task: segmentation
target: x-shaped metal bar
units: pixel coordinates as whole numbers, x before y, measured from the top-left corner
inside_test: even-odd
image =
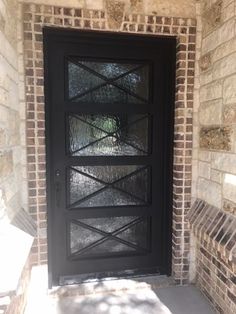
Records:
[[[139,251],[146,252],[147,250],[137,245],[120,238],[117,237],[119,234],[143,221],[144,221],[144,217],[139,217],[127,224],[117,229],[112,232],[106,232],[101,230],[97,228],[82,222],[79,220],[72,220],[73,223],[79,226],[81,226],[92,231],[100,234],[104,237],[100,239],[83,248],[72,254],[72,256],[77,256],[85,253],[89,250],[101,244],[110,239],[112,239],[128,246],[134,249]]]
[[[112,188],[122,192],[134,198],[145,205],[146,201],[135,195],[116,186],[113,186],[116,184],[121,181],[123,181],[130,177],[134,176],[135,175],[141,171],[148,169],[148,166],[144,166],[144,167],[138,169],[132,172],[127,175],[112,182],[106,182],[102,180],[92,176],[77,169],[73,167],[71,167],[71,169],[81,174],[82,175],[87,177],[104,185],[106,185],[105,186],[94,192],[86,196],[70,205],[70,208],[73,208],[77,206],[81,203],[87,200],[109,188]]]
[[[72,152],[72,154],[74,154],[86,148],[95,144],[100,141],[104,140],[105,138],[112,137],[117,138],[115,139],[120,140],[116,133],[123,130],[124,129],[126,129],[136,123],[149,117],[146,115],[130,123],[129,123],[125,126],[117,128],[116,130],[112,132],[108,132],[105,130],[83,119],[77,115],[75,114],[71,114],[71,116],[79,120],[84,123],[88,124],[88,125],[93,127],[106,134],[108,135],[106,135],[94,141],[93,141],[86,145]],[[146,154],[147,152],[136,145],[132,143],[132,144],[123,139],[121,141],[126,144]]]
[[[121,78],[126,76],[143,67],[144,67],[144,64],[138,66],[116,77],[110,79],[90,68],[84,65],[75,59],[69,56],[68,60],[80,67],[96,76],[105,81],[105,82],[90,89],[82,93],[80,93],[70,98],[71,101],[75,100],[75,99],[83,97],[85,95],[98,89],[109,84],[110,84],[130,95],[144,102],[148,102],[146,101],[148,100],[134,93],[128,89],[114,82]]]

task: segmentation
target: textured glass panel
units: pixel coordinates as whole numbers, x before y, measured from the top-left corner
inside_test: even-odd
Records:
[[[90,176],[100,180],[107,183],[111,183],[124,177],[130,174],[139,169],[143,168],[143,166],[135,165],[124,165],[120,166],[76,166],[72,168],[76,169]]]
[[[122,156],[143,155],[147,155],[148,147],[148,117],[145,115],[126,115],[78,115],[69,117],[69,148],[72,156],[100,156],[105,155],[110,156],[115,155]]]
[[[146,100],[148,100],[149,92],[149,70],[148,66],[146,66],[131,73],[130,73],[123,77],[117,80],[115,83],[122,87],[123,87],[135,94],[145,99]]]
[[[102,231],[109,233],[113,232],[121,227],[129,224],[133,221],[140,217],[132,216],[126,216],[124,217],[113,217],[95,218],[97,219],[93,218],[80,219],[79,221],[80,221],[83,223],[96,228]]]
[[[81,152],[76,152],[82,148],[84,148],[86,152],[87,151],[86,146],[87,148],[87,145],[91,144],[102,138],[107,136],[107,133],[102,131],[99,129],[90,124],[87,124],[84,119],[84,121],[75,117],[71,116],[69,118],[69,131],[70,151],[71,151],[73,155],[81,155]],[[102,123],[104,120],[104,118],[101,118],[100,122]],[[96,118],[92,124],[96,125]]]
[[[69,170],[69,207],[100,207],[136,205],[143,205],[147,204],[149,200],[148,181],[148,169],[142,166],[130,165],[132,166],[125,165],[127,166],[76,166],[70,169]]]
[[[87,147],[80,151],[73,154],[75,156],[126,156],[145,155],[147,154],[143,152],[136,148],[125,143],[118,141],[114,136],[110,136],[97,142],[92,145]]]
[[[114,184],[114,187],[117,187],[122,190],[128,192],[128,193],[137,197],[140,199],[140,204],[142,201],[146,204],[149,200],[148,189],[148,181],[149,183],[148,174],[148,169],[143,169],[143,170],[129,177]],[[139,203],[136,198],[136,203],[138,204]]]
[[[68,64],[68,69],[69,81],[68,79],[69,87],[69,98],[75,97],[76,95],[81,94],[92,89],[93,88],[100,85],[104,83],[104,80],[94,75],[75,64],[70,62]]]
[[[139,150],[139,152],[143,152],[140,154],[145,154],[145,151],[147,154],[148,148],[148,118],[140,119],[138,121],[138,115],[135,117],[137,118],[137,122],[132,122],[135,120],[128,119],[127,123],[128,125],[126,128],[122,129],[122,131],[118,133],[117,131],[116,135],[120,140],[125,142],[131,145]]]
[[[135,249],[124,244],[120,242],[118,242],[114,240],[107,240],[101,244],[89,250],[89,253],[92,254],[100,254],[109,253],[122,252],[131,251],[135,251]]]
[[[104,184],[102,184],[84,175],[72,169],[70,171],[70,204],[72,204],[97,191],[104,187]]]
[[[68,63],[68,82],[69,98],[70,100],[82,103],[111,103],[109,104],[118,103],[144,103],[148,101],[149,95],[149,68],[147,65],[137,64],[98,62],[83,61],[73,58]]]
[[[148,243],[147,240],[146,234],[148,226],[148,222],[147,219],[145,219],[143,220],[137,224],[134,225],[117,235],[118,238],[125,240],[138,246],[143,248],[147,248]]]
[[[79,204],[78,207],[95,207],[100,206],[104,207],[109,206],[115,206],[136,205],[142,205],[145,203],[140,200],[127,194],[124,192],[109,188],[107,189]]]
[[[70,228],[71,240],[71,253],[74,253],[93,243],[98,240],[99,240],[103,238],[103,235],[98,234],[100,233],[91,232],[90,230],[76,224],[72,223],[71,224]]]
[[[97,89],[77,98],[76,101],[78,101],[82,103],[91,103],[95,102],[96,103],[126,103],[135,103],[140,104],[138,103],[143,103],[143,100],[136,97],[115,86],[110,84],[105,84],[107,85],[97,88]]]
[[[130,70],[134,69],[139,65],[135,64],[112,63],[92,62],[86,61],[80,61],[78,62],[87,67],[103,76],[110,79],[111,78],[115,78],[125,73],[130,71]]]
[[[82,255],[91,255],[108,254],[120,252],[133,252],[147,249],[148,244],[147,240],[148,228],[148,218],[132,216],[133,217],[116,217],[96,218],[80,219],[75,221],[70,224],[70,248],[71,254]]]

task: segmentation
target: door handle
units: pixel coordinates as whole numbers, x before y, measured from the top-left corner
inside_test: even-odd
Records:
[[[61,172],[58,168],[56,171],[55,169],[55,195],[56,201],[55,199],[56,203],[55,201],[56,205],[56,207],[59,207],[60,205],[60,200],[61,200],[60,196],[61,192],[60,194],[61,190],[60,192],[61,188],[60,179]]]
[[[57,206],[59,209],[60,205],[60,199],[61,201],[60,196],[61,192],[60,194],[61,184],[58,182],[56,182],[55,187],[56,204],[56,208]]]
[[[56,178],[60,177],[61,173],[59,169],[58,168],[55,172],[55,176]]]

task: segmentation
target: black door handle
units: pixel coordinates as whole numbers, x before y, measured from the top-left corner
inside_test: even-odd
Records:
[[[57,206],[59,209],[60,205],[60,194],[61,194],[60,192],[61,188],[61,184],[58,182],[56,182],[55,187],[56,204],[56,208]]]

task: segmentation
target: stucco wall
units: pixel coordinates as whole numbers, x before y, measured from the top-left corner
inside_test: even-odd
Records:
[[[22,180],[21,157],[21,139],[20,128],[21,112],[19,104],[19,86],[18,63],[17,30],[17,16],[16,16],[18,5],[16,0],[7,1],[5,0],[0,0],[0,205],[0,217],[3,212],[5,207],[6,208],[9,218],[12,218],[17,210],[21,207],[21,184]]]
[[[202,1],[201,6],[202,41],[199,50],[199,60],[196,73],[198,74],[195,86],[197,89],[195,95],[195,127],[194,132],[195,138],[194,149],[194,158],[197,162],[198,171],[194,175],[195,186],[194,195],[223,210],[236,213],[236,15],[235,11],[236,5],[236,0],[224,0],[220,1],[216,1],[209,7],[209,1]]]
[[[192,188],[193,199],[198,198],[219,209],[222,217],[232,225],[236,218],[236,0],[201,0],[198,4],[198,11],[197,60],[196,68],[194,110],[193,165],[193,182]],[[235,240],[229,225],[214,239],[210,236],[204,235],[204,240],[197,235],[196,266],[197,282],[207,296],[214,304],[220,313],[235,313],[236,309],[235,280],[235,253],[232,248],[228,258],[225,248],[218,245],[228,229],[229,235],[223,240],[226,248],[231,236],[235,244]],[[212,249],[215,242],[217,249]],[[211,218],[207,218],[210,224]]]
[[[195,0],[133,0],[85,0],[69,0],[71,1],[63,0],[20,0],[20,2],[31,3],[37,3],[42,4],[62,6],[71,7],[82,7],[88,9],[103,10],[108,2],[121,2],[125,4],[125,8],[126,12],[131,14],[135,13],[156,14],[160,16],[166,16],[185,17],[192,18],[196,16],[195,7]]]

